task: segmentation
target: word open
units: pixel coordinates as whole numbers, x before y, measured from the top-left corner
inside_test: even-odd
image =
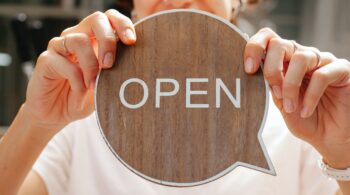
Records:
[[[136,109],[141,107],[147,102],[149,95],[149,89],[146,83],[142,79],[136,78],[130,78],[122,83],[119,91],[119,95],[121,103],[126,107],[132,109]],[[156,78],[155,95],[155,107],[159,108],[161,104],[161,97],[174,96],[179,92],[180,88],[178,81],[174,79],[170,78]],[[240,108],[241,104],[241,99],[240,80],[238,77],[235,81],[235,95],[234,97],[220,77],[215,80],[216,84],[215,91],[215,102],[216,108],[221,108],[221,91],[223,91],[232,103],[236,108]],[[186,78],[185,96],[186,94],[185,102],[186,108],[209,108],[209,104],[197,104],[191,103],[191,96],[198,95],[207,95],[209,91],[203,90],[191,90],[191,83],[207,83],[209,79],[205,78]],[[124,95],[126,87],[132,83],[136,83],[142,86],[143,90],[143,95],[142,100],[135,104],[128,103]],[[168,83],[174,86],[172,91],[161,91],[161,85],[164,83]]]

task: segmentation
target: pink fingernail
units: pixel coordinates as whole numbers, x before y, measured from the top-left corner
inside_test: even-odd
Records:
[[[300,116],[303,118],[308,118],[309,116],[309,111],[308,107],[304,106],[302,110],[301,111]]]
[[[89,84],[90,89],[94,89],[95,88],[96,80],[92,80],[91,82],[90,80],[90,86]]]
[[[278,99],[282,99],[282,91],[280,86],[274,85],[276,86],[272,86],[272,89],[274,94],[277,98]]]
[[[110,67],[113,65],[114,61],[114,57],[112,53],[110,52],[108,52],[104,57],[103,63],[105,65],[103,66]]]
[[[136,37],[134,33],[131,29],[127,29],[124,33],[125,37],[130,40],[135,41],[136,39]]]
[[[253,58],[249,57],[248,57],[245,62],[245,71],[249,73],[252,73],[253,72],[254,64]]]
[[[284,99],[283,100],[283,105],[285,112],[290,113],[292,113],[294,111],[294,107],[293,103],[290,99],[286,98]]]

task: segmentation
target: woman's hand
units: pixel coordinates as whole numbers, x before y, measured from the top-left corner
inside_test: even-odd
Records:
[[[116,45],[119,40],[128,45],[135,43],[136,39],[134,26],[130,19],[115,10],[108,10],[106,13],[96,12],[83,19],[79,24],[63,31],[60,37],[53,38],[49,43],[47,50],[40,55],[37,61],[36,67],[28,86],[26,100],[24,108],[34,124],[53,129],[58,130],[70,122],[88,116],[93,110],[93,89],[96,77],[100,68],[104,69],[109,68],[113,65],[116,52]]]
[[[314,48],[302,46],[292,41],[283,39],[270,29],[264,28],[251,38],[246,47],[245,54],[245,69],[247,73],[253,74],[258,70],[262,61],[264,61],[263,69],[264,75],[272,89],[274,102],[280,110],[288,127],[293,134],[313,145],[322,155],[327,163],[336,168],[341,168],[350,167],[350,155],[348,155],[350,148],[350,62],[343,59],[338,59],[331,54],[326,52],[321,52]]]

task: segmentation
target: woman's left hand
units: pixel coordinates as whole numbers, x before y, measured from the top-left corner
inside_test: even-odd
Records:
[[[350,156],[348,153],[350,150],[350,62],[344,59],[339,59],[330,53],[326,52],[321,52],[315,48],[302,46],[293,41],[283,39],[270,29],[264,28],[252,37],[246,46],[245,55],[245,69],[247,73],[252,74],[258,70],[262,61],[264,61],[263,69],[264,75],[272,90],[274,102],[280,110],[289,129],[296,136],[308,142],[316,148],[322,155],[326,163],[335,168],[345,168],[350,167]]]

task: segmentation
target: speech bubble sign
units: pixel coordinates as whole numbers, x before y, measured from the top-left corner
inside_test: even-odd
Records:
[[[117,50],[117,59],[113,68],[101,71],[98,78],[95,94],[95,107],[101,132],[114,155],[129,169],[144,178],[160,184],[174,186],[192,186],[206,183],[221,177],[238,166],[242,166],[273,175],[275,172],[262,141],[261,135],[268,109],[268,87],[260,69],[256,75],[248,75],[244,72],[243,55],[247,41],[239,30],[232,24],[214,15],[201,11],[185,9],[161,12],[136,22],[137,43],[133,46],[125,46],[119,42]]]

